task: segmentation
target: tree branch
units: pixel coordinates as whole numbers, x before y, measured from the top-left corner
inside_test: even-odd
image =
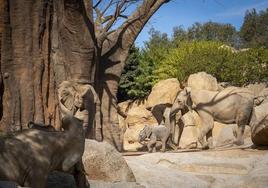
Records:
[[[119,49],[115,47],[120,45],[121,49],[125,49],[128,50],[132,45],[140,32],[144,26],[155,12],[165,3],[169,2],[171,0],[144,0],[143,2],[132,14],[116,31],[105,38],[106,39],[103,43],[103,49],[102,54],[110,55],[115,52],[114,51],[115,49]],[[110,42],[112,38],[113,42]]]

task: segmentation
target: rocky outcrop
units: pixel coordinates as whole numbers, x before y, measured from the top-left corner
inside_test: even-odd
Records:
[[[136,157],[124,157],[136,176],[137,182],[149,188],[178,187],[192,187],[205,188],[212,187],[223,188],[227,187],[236,188],[244,187],[253,188],[266,188],[268,184],[268,155],[267,151],[244,150],[232,149],[233,150],[219,151],[187,152],[177,153],[158,153],[148,154]]]
[[[261,93],[267,86],[267,84],[265,83],[253,83],[255,84],[250,84],[245,87],[247,88],[251,91],[252,91],[255,96],[259,95],[259,93]]]
[[[172,105],[179,91],[181,90],[179,81],[175,78],[171,78],[169,79],[163,80],[154,85],[150,94],[148,97],[147,104],[147,108],[150,109],[158,105],[167,104],[168,104]]]
[[[187,82],[187,86],[192,88],[193,89],[201,90],[201,89],[205,90],[214,91],[218,91],[219,89],[217,81],[218,80],[211,75],[204,72],[197,72],[199,73],[191,74],[189,77]]]
[[[87,139],[85,143],[85,151],[83,156],[83,160],[85,171],[88,175],[90,180],[98,180],[112,182],[117,182],[121,181],[130,182],[134,182],[136,181],[132,171],[129,167],[126,162],[122,156],[113,146],[106,142],[98,142],[94,140],[89,140]]]
[[[57,172],[54,172],[49,175],[48,180],[47,187],[50,188],[76,188],[75,182],[73,176],[69,174]],[[89,180],[90,186],[90,188],[134,188],[145,188],[145,187],[138,183],[134,182],[128,182],[124,181],[120,182],[112,182],[93,180]],[[5,187],[4,188],[15,188],[16,186],[10,182],[11,183],[5,184],[7,183],[3,184]],[[13,187],[6,187],[6,186],[6,185],[11,186],[13,185]],[[0,181],[0,188],[1,186],[2,185]]]
[[[180,139],[179,147],[183,149],[186,148],[197,148],[199,144],[197,140],[198,140],[198,134],[200,130],[201,125],[201,121],[199,115],[194,111],[190,112],[189,112],[182,117],[182,119],[184,126]],[[237,127],[236,124],[225,124],[214,121],[214,127],[212,132],[213,138],[213,145],[216,147],[224,146],[227,145],[232,144],[235,139],[235,135]],[[246,144],[251,144],[251,132],[250,127],[246,126],[244,135],[245,143]]]
[[[144,146],[139,143],[138,140],[138,135],[145,125],[153,125],[157,124],[157,120],[156,119],[150,111],[146,109],[146,100],[140,101],[141,100],[131,101],[130,100],[118,104],[120,112],[126,117],[119,115],[119,125],[123,131],[123,149],[127,151],[136,151],[144,147]]]
[[[252,118],[250,123],[251,129],[251,137],[254,144],[259,146],[268,145],[268,103],[264,103],[259,106],[255,107],[253,113]]]

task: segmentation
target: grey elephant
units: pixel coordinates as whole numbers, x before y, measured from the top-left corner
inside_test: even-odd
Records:
[[[227,124],[236,123],[238,127],[236,141],[235,139],[234,144],[238,145],[242,145],[244,142],[243,137],[245,126],[249,124],[253,108],[254,96],[248,89],[242,88],[232,87],[226,88],[219,92],[210,91],[206,90],[192,90],[188,86],[179,93],[174,102],[170,111],[170,123],[173,128],[175,121],[174,115],[179,112],[183,115],[186,111],[191,110],[195,110],[201,118],[201,122],[202,126],[198,136],[198,140],[202,146],[203,149],[213,148],[212,131],[214,125],[214,121],[216,121]],[[206,139],[203,138],[206,136]]]
[[[33,129],[35,129],[47,131],[56,131],[56,130],[53,126],[49,124],[47,125],[42,123],[38,123],[31,121],[29,122],[28,123],[28,128]]]
[[[163,125],[156,125],[152,126],[148,125],[144,125],[146,126],[141,130],[139,134],[138,140],[141,144],[141,142],[146,140],[147,139],[145,138],[150,139],[147,145],[148,151],[150,152],[154,152],[156,151],[156,147],[157,141],[161,141],[162,145],[161,151],[164,152],[165,152],[166,148],[166,145],[170,135],[170,130],[169,132],[168,128]]]
[[[64,172],[72,172],[76,181],[77,187],[85,188],[89,186],[84,172],[82,161],[82,156],[84,151],[85,143],[84,130],[83,132],[82,122],[72,116],[65,116],[62,120],[62,127],[65,131],[46,131],[34,128],[28,129],[11,135],[1,136],[0,139],[0,180],[17,182],[20,186],[44,188],[46,187],[48,174],[53,171],[56,170]]]
[[[97,139],[95,140],[102,141],[101,125],[100,102],[98,95],[92,86],[86,82],[81,80],[73,80],[71,81],[64,81],[59,85],[58,89],[59,105],[62,118],[67,115],[71,115],[83,121],[83,125],[85,130],[86,138]]]

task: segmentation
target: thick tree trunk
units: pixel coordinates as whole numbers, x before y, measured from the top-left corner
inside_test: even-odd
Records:
[[[0,63],[1,61],[1,50],[2,36],[4,25],[4,0],[0,0]],[[0,119],[1,121],[3,109],[2,102],[3,88],[2,75],[0,74]],[[1,73],[1,65],[0,67],[0,71]]]
[[[0,9],[3,4],[4,6],[3,20],[0,12],[0,18],[3,22],[3,28],[0,21],[0,37],[2,33],[1,54],[1,74],[3,80],[0,84],[3,108],[0,112],[3,112],[2,118],[0,122],[0,128],[9,131],[19,130],[23,129],[30,120],[34,121],[48,123],[49,121],[57,127],[59,126],[59,113],[57,88],[62,81],[67,80],[77,80],[94,85],[101,101],[96,106],[96,117],[102,116],[102,122],[98,121],[98,129],[100,129],[102,123],[102,136],[99,130],[95,135],[100,139],[103,135],[105,140],[116,146],[118,150],[122,150],[122,142],[121,131],[118,124],[116,95],[120,78],[128,52],[142,28],[158,8],[169,0],[144,0],[140,7],[114,32],[104,31],[104,37],[99,38],[94,29],[92,1],[74,0],[0,0],[1,4]]]
[[[123,69],[121,61],[112,61],[115,60],[111,57],[108,59],[102,58],[99,78],[100,82],[100,88],[99,93],[101,101],[101,109],[103,120],[103,135],[104,139],[116,147],[120,151],[123,149],[122,131],[119,126],[118,114],[117,97],[117,92],[121,74]],[[116,55],[120,55],[116,53]]]
[[[94,72],[94,45],[88,27],[85,22],[85,11],[81,0],[59,0],[55,1],[49,0],[5,0],[4,27],[2,36],[1,57],[1,74],[3,77],[4,94],[3,92],[3,116],[0,123],[0,128],[8,131],[19,130],[23,129],[30,120],[47,123],[52,116],[52,122],[55,126],[59,125],[58,97],[56,92],[59,83],[64,80],[75,79],[82,79],[88,82],[92,82],[92,72]]]

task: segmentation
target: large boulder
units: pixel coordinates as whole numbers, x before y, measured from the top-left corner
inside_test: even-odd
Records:
[[[172,105],[179,91],[181,90],[179,81],[175,78],[171,78],[169,79],[163,80],[154,85],[150,94],[148,97],[147,104],[147,108],[150,109],[155,106],[159,105],[168,104]]]
[[[140,130],[142,130],[145,125],[156,125],[157,123],[156,119],[155,118],[151,112],[149,110],[145,109],[146,108],[142,106],[140,107],[134,107],[128,110],[127,117],[126,116],[125,122],[127,126],[126,130],[124,134],[124,139],[123,146],[124,150],[129,151],[136,151],[144,147],[141,145],[138,141],[138,137]]]
[[[214,127],[212,132],[213,138],[214,146],[218,147],[225,146],[231,144],[235,141],[236,137],[237,125],[235,124],[225,124],[214,121]],[[243,137],[244,137],[244,144],[249,145],[253,144],[252,143],[251,138],[250,140],[251,134],[250,127],[246,126],[245,129]]]
[[[220,188],[224,188],[228,187],[233,188],[267,188],[268,182],[268,151],[247,149],[233,149],[231,150],[193,152],[167,153],[155,153],[138,156],[126,156],[125,158],[133,171],[139,183],[149,188],[159,188],[168,187],[166,188],[182,187],[191,188],[189,187],[204,188],[213,187]]]
[[[258,96],[260,92],[262,92],[267,86],[267,84],[265,83],[253,83],[255,84],[250,84],[245,87],[247,88],[251,91],[252,91],[255,96]]]
[[[158,123],[152,113],[148,110],[146,108],[146,100],[139,100],[131,101],[129,100],[118,104],[121,115],[122,114],[126,116],[119,115],[119,127],[120,125],[122,132],[123,130],[123,147],[125,151],[136,151],[144,147],[144,146],[139,143],[138,141],[138,137],[140,130],[142,130],[145,125],[154,125]]]
[[[83,156],[83,160],[85,171],[88,175],[90,180],[98,180],[112,182],[126,181],[127,182],[134,182],[136,181],[135,177],[133,173],[122,156],[122,154],[117,151],[113,146],[106,142],[99,142],[92,140],[86,139],[85,146],[85,151]]]
[[[264,103],[259,106],[255,107],[253,113],[252,118],[250,123],[251,129],[251,137],[254,144],[259,146],[268,145],[268,103]]]
[[[197,116],[196,112],[192,111],[194,112],[189,112],[183,115],[181,119],[184,126],[180,137],[179,147],[184,149],[185,148],[197,148],[198,143],[197,140],[199,139],[197,139],[199,131],[198,126],[196,126],[196,116]]]
[[[198,135],[202,125],[201,124],[201,120],[198,114],[194,111],[190,112],[189,112],[182,117],[182,119],[184,126],[183,130],[181,135],[179,144],[180,148],[194,148],[198,146]],[[237,128],[236,124],[225,124],[214,121],[214,127],[212,132],[213,138],[213,145],[216,147],[224,146],[227,145],[232,144],[236,137],[235,136]],[[245,144],[252,144],[251,139],[251,131],[249,127],[247,126],[244,134]]]
[[[267,103],[268,101],[268,88],[264,88],[263,90],[256,94],[255,93],[255,97],[254,102],[256,106],[260,105],[261,104]]]
[[[199,73],[191,74],[189,77],[187,82],[187,86],[192,88],[193,89],[201,90],[218,91],[219,89],[217,81],[218,80],[211,75],[204,72],[197,72]]]

